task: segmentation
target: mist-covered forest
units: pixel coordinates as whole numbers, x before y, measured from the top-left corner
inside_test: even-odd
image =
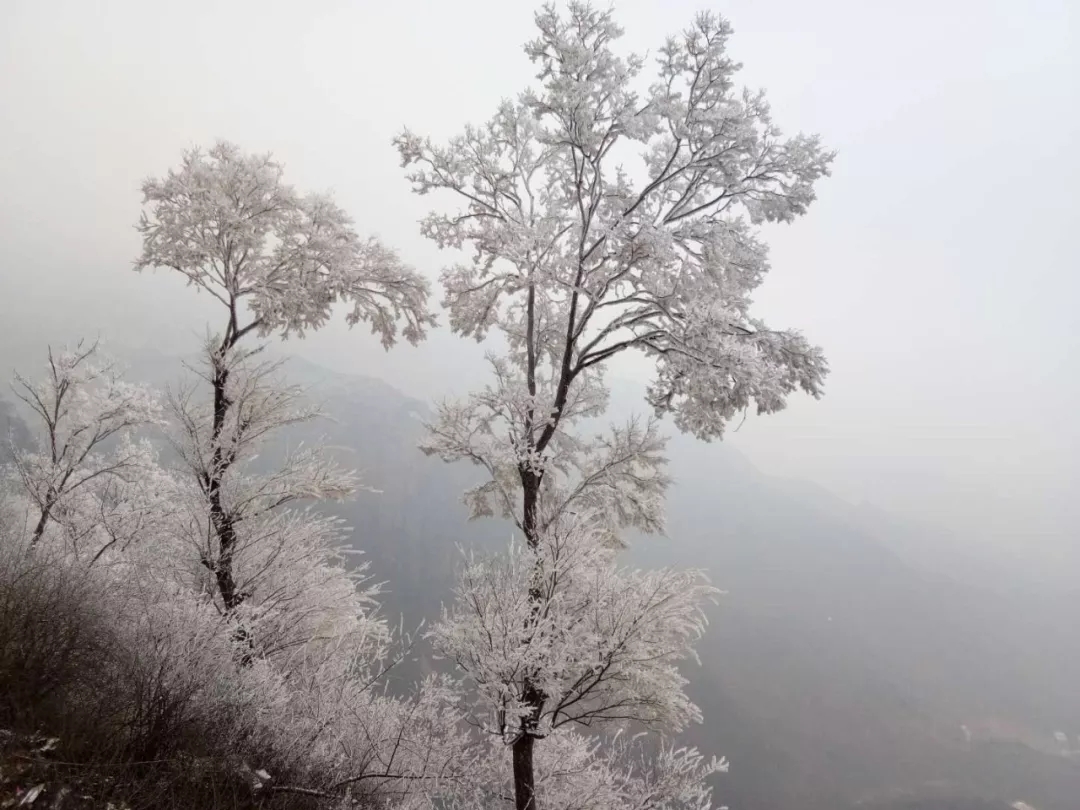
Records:
[[[516,810],[1074,810],[1080,796],[1080,637],[1068,484],[1075,431],[994,438],[1019,412],[998,402],[956,409],[958,393],[996,382],[1011,391],[1039,365],[983,361],[989,342],[916,349],[923,310],[900,317],[913,334],[905,355],[874,330],[847,329],[883,304],[869,296],[830,310],[852,292],[795,280],[791,232],[813,244],[817,208],[846,193],[844,128],[815,134],[746,79],[738,35],[724,10],[689,13],[664,35],[631,30],[648,12],[575,2],[538,8],[514,64],[516,85],[431,118],[420,108],[380,132],[385,149],[340,154],[376,184],[391,174],[412,207],[391,240],[366,221],[405,212],[394,199],[353,211],[353,192],[322,188],[272,150],[193,129],[163,163],[108,158],[132,174],[100,199],[123,208],[120,228],[83,252],[107,265],[99,287],[111,311],[62,282],[37,295],[32,263],[12,260],[26,242],[15,218],[40,207],[29,194],[0,233],[6,327],[0,362],[9,381],[0,402],[0,806],[64,808],[512,808]],[[953,473],[895,486],[880,472],[919,457]],[[49,226],[49,239],[67,250],[81,218],[69,210]],[[1044,422],[1074,398],[1065,383],[1046,399]],[[902,382],[873,408],[884,370]],[[4,12],[30,32],[40,22],[24,9]],[[397,66],[378,79],[407,87],[408,71]],[[954,446],[970,448],[976,461],[945,461]],[[1075,324],[1051,350],[1069,358]],[[137,28],[153,21],[134,11],[120,20]],[[853,245],[874,231],[845,226]],[[932,420],[947,409],[956,435]],[[872,171],[855,148],[856,174]]]

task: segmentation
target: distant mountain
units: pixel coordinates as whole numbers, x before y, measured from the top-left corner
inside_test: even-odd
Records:
[[[700,650],[702,665],[685,671],[707,720],[687,737],[707,752],[728,755],[733,769],[716,783],[718,798],[735,810],[999,810],[1020,799],[1040,810],[1076,810],[1080,805],[1080,760],[1062,755],[1052,733],[1080,734],[1080,635],[1070,606],[977,586],[977,576],[961,582],[902,550],[897,520],[882,512],[845,505],[817,487],[768,478],[731,447],[676,436],[668,449],[673,476],[667,538],[636,538],[627,563],[706,567],[714,583],[725,591]],[[469,465],[446,465],[415,450],[429,408],[378,380],[334,373],[294,358],[286,367],[290,380],[306,385],[334,419],[290,430],[283,443],[326,441],[381,492],[364,494],[340,508],[378,579],[387,581],[386,612],[410,627],[436,615],[449,596],[460,546],[491,547],[506,542],[512,529],[497,520],[468,523],[460,493],[479,478]],[[160,384],[179,377],[177,360],[148,354],[132,361],[132,376]]]
[[[732,759],[731,792],[722,794],[733,808],[844,807],[848,800],[945,781],[976,796],[1031,801],[1037,807],[1075,808],[1080,786],[1078,763],[1058,757],[1051,733],[1059,726],[1080,730],[1080,702],[1076,693],[1078,636],[1075,623],[1046,605],[966,586],[915,568],[874,538],[812,499],[797,499],[726,449],[704,446],[678,436],[671,446],[672,468],[678,479],[669,503],[669,543],[650,551],[650,562],[707,565],[716,584],[728,590],[703,646],[701,675],[689,673],[709,722],[691,734],[699,743],[716,745]],[[1012,759],[999,757],[1001,743],[1011,745]],[[966,725],[974,736],[969,746],[961,727]],[[1030,786],[1026,774],[1040,774]],[[738,763],[754,763],[743,772]]]

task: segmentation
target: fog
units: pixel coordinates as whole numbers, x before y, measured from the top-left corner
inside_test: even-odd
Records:
[[[760,315],[777,325],[798,327],[827,350],[832,369],[823,401],[798,399],[781,415],[749,420],[728,439],[765,473],[817,483],[848,502],[868,502],[950,533],[973,552],[1012,555],[1032,569],[1067,577],[1061,562],[1075,557],[1080,438],[1076,420],[1080,252],[1073,234],[1080,170],[1080,64],[1076,9],[1065,2],[993,3],[977,1],[886,3],[734,0],[715,7],[736,26],[731,51],[744,63],[743,82],[768,89],[777,122],[786,130],[817,131],[839,153],[832,178],[820,183],[819,200],[797,224],[768,230],[774,268],[758,299]],[[416,224],[431,200],[412,196],[389,140],[402,126],[441,137],[482,119],[532,78],[520,45],[532,35],[532,3],[471,0],[452,3],[30,2],[6,1],[0,10],[0,348],[4,372],[35,362],[45,342],[99,335],[115,346],[153,346],[169,353],[192,350],[210,307],[168,274],[134,274],[141,179],[174,166],[182,149],[226,137],[248,150],[271,151],[286,164],[286,179],[303,189],[331,189],[365,232],[377,234],[433,279],[447,259],[420,237]],[[482,349],[439,330],[421,347],[384,354],[374,338],[339,321],[288,350],[335,369],[379,376],[412,396],[429,399],[465,389],[483,378]],[[691,20],[697,0],[618,2],[630,47],[645,51]],[[615,373],[636,380],[642,369],[626,362]]]

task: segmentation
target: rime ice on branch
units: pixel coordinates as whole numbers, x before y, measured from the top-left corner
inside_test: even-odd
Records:
[[[246,155],[234,145],[221,141],[206,153],[196,149],[184,153],[180,170],[171,170],[164,179],[148,179],[143,185],[145,210],[137,227],[143,238],[143,250],[135,269],[172,268],[227,307],[229,319],[221,344],[228,349],[247,333],[300,335],[327,323],[333,304],[349,305],[348,323],[368,322],[385,347],[393,346],[399,334],[412,343],[420,341],[434,321],[427,308],[428,283],[413,269],[403,264],[396,253],[373,238],[363,239],[355,232],[351,218],[325,194],[300,194],[282,181],[283,167],[268,155]],[[245,303],[250,307],[250,320],[242,308]]]
[[[368,580],[365,563],[345,565],[345,526],[309,507],[309,502],[348,497],[358,485],[354,474],[337,466],[318,446],[293,447],[275,469],[267,471],[255,464],[268,439],[283,428],[318,416],[298,388],[283,381],[279,364],[262,358],[251,337],[303,335],[326,324],[335,305],[345,305],[348,323],[366,322],[387,349],[401,338],[416,344],[435,322],[427,307],[428,283],[379,241],[359,238],[347,214],[324,195],[301,195],[282,181],[282,167],[268,156],[245,154],[231,144],[221,142],[207,152],[186,152],[180,168],[143,184],[145,211],[138,225],[144,247],[135,269],[170,268],[222,304],[221,331],[209,338],[200,364],[192,368],[203,382],[171,392],[172,441],[183,467],[174,529],[195,569],[192,591],[221,614],[241,663],[238,677],[259,682],[264,711],[280,738],[276,749],[297,755],[299,785],[272,784],[268,789],[343,801],[352,793],[418,803],[427,780],[446,774],[458,760],[457,716],[439,679],[428,679],[406,700],[387,694],[385,675],[404,655],[377,609],[378,586]]]
[[[502,356],[491,356],[495,382],[462,402],[441,405],[423,449],[448,461],[467,459],[485,469],[490,478],[466,495],[473,516],[497,514],[512,519],[522,532],[535,574],[514,581],[526,592],[509,597],[502,628],[528,649],[544,625],[546,537],[582,517],[603,527],[588,530],[613,542],[625,527],[660,530],[666,486],[662,440],[653,423],[634,422],[591,440],[573,433],[574,423],[605,411],[604,367],[611,358],[631,349],[646,355],[656,368],[646,398],[657,416],[671,414],[677,427],[706,440],[721,437],[730,419],[753,405],[759,413],[777,412],[798,389],[819,397],[827,368],[823,354],[794,330],[771,328],[751,312],[751,296],[769,269],[759,224],[790,221],[805,213],[834,156],[813,136],[785,137],[773,123],[764,94],[735,88],[737,65],[726,55],[731,26],[708,12],[658,50],[652,83],[644,80],[645,59],[619,55],[613,47],[622,32],[610,12],[571,2],[565,15],[546,5],[535,17],[540,34],[524,48],[538,69],[536,86],[499,106],[493,118],[439,145],[406,129],[395,141],[416,193],[439,192],[458,204],[432,213],[423,221],[422,232],[443,248],[467,248],[472,259],[444,270],[441,278],[452,330],[481,341],[494,330],[507,346]],[[562,698],[546,673],[560,664],[543,653],[515,669],[516,691],[498,696],[515,706],[508,716],[517,809],[537,807],[533,744],[544,737]],[[457,615],[468,625],[483,607],[478,602]],[[479,666],[472,652],[452,653]],[[454,651],[454,633],[441,641]]]
[[[295,398],[278,389],[251,387],[268,379],[265,366],[246,364],[251,355],[238,345],[247,334],[299,336],[328,322],[334,304],[346,304],[348,323],[367,322],[387,349],[401,336],[416,344],[435,321],[426,307],[428,284],[379,241],[359,238],[348,215],[326,195],[300,194],[282,181],[283,168],[268,155],[246,155],[233,145],[222,141],[205,153],[197,149],[185,153],[180,169],[143,183],[144,212],[137,227],[143,238],[143,250],[135,269],[162,267],[173,269],[225,307],[224,330],[210,340],[206,351],[209,367],[206,378],[212,388],[213,406],[200,412],[190,400],[177,401],[179,421],[183,428],[185,456],[206,501],[212,530],[201,559],[212,574],[225,611],[234,611],[251,593],[237,580],[236,559],[246,544],[238,525],[253,502],[236,495],[231,473],[244,445],[248,449],[266,433],[299,417],[284,402]],[[335,474],[315,459],[307,459],[305,483],[292,474],[290,484],[310,497],[342,493],[345,483],[326,484]]]
[[[155,452],[145,441],[135,441],[134,432],[144,426],[163,423],[163,409],[150,388],[124,381],[115,362],[103,356],[97,343],[81,344],[48,353],[47,373],[38,381],[16,374],[12,390],[29,408],[40,432],[34,449],[12,448],[15,470],[37,514],[30,543],[39,543],[51,521],[62,525],[72,552],[93,560],[110,546],[130,541],[160,504],[151,495],[150,483],[157,469]]]

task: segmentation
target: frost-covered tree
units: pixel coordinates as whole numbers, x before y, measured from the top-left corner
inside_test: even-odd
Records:
[[[422,231],[443,248],[471,248],[472,260],[443,271],[442,282],[452,330],[481,341],[494,330],[507,345],[504,355],[491,358],[496,381],[481,393],[440,408],[424,449],[449,461],[467,459],[485,468],[491,478],[466,495],[474,516],[496,514],[513,519],[537,560],[544,559],[543,540],[567,515],[600,510],[613,539],[623,527],[659,530],[667,478],[663,471],[663,443],[653,423],[634,423],[592,440],[574,434],[573,424],[605,410],[604,366],[612,357],[634,349],[653,361],[657,372],[646,397],[658,416],[671,413],[677,426],[707,440],[721,437],[728,421],[752,405],[762,414],[779,410],[797,389],[819,397],[827,369],[823,354],[795,331],[772,329],[750,313],[751,295],[768,271],[767,249],[756,232],[763,222],[788,222],[805,213],[833,157],[814,136],[782,137],[762,93],[735,89],[736,64],[727,56],[728,22],[702,13],[683,34],[669,38],[658,52],[654,81],[640,84],[645,59],[618,55],[613,47],[621,32],[610,12],[573,2],[565,15],[547,5],[535,16],[540,35],[525,48],[539,68],[537,86],[500,105],[493,119],[440,145],[406,130],[395,141],[417,193],[448,192],[461,207],[425,218]],[[547,693],[543,666],[532,660],[521,675],[521,716],[512,738],[516,807],[536,807],[533,747],[558,696]],[[539,622],[543,578],[529,578],[523,635]]]
[[[13,393],[28,407],[39,435],[31,447],[12,445],[13,466],[35,513],[30,544],[39,543],[51,521],[63,525],[71,541],[92,559],[114,543],[131,541],[145,522],[153,519],[160,506],[155,452],[146,441],[134,441],[135,429],[162,422],[162,406],[147,386],[125,382],[115,362],[102,355],[97,343],[81,344],[48,353],[47,373],[39,380],[15,374]],[[96,542],[89,542],[90,535],[96,535]]]
[[[525,718],[536,719],[535,733],[542,738],[567,725],[591,727],[611,721],[677,729],[700,719],[700,712],[682,690],[686,682],[676,664],[694,656],[692,644],[703,634],[706,623],[702,607],[715,593],[698,570],[664,570],[644,572],[619,568],[605,516],[587,521],[576,515],[547,528],[535,546],[514,544],[504,556],[471,559],[463,572],[454,603],[431,632],[437,650],[454,661],[472,683],[478,703],[477,724],[504,739],[515,737]],[[537,689],[546,697],[538,709],[529,700],[529,689]]]
[[[223,358],[216,355],[217,345],[208,345],[195,382],[170,394],[168,404],[175,423],[169,437],[186,474],[185,496],[178,498],[177,529],[209,577],[206,587],[216,596],[224,613],[234,612],[261,590],[251,610],[257,610],[265,622],[274,603],[291,601],[313,583],[302,584],[297,574],[310,559],[317,559],[344,543],[343,529],[337,520],[302,507],[303,502],[349,498],[358,486],[354,473],[338,466],[321,447],[298,447],[288,451],[270,471],[255,466],[269,438],[287,426],[316,418],[320,414],[298,387],[286,384],[280,374],[281,363],[259,360],[259,350],[245,351],[235,347]],[[215,416],[218,400],[216,382],[224,379],[222,394],[228,405],[220,422]],[[207,387],[214,392],[213,401],[202,395]]]
[[[711,792],[707,782],[708,776],[728,771],[725,759],[707,759],[694,748],[677,747],[665,742],[651,746],[639,735],[632,737],[618,733],[607,739],[582,735],[566,728],[555,732],[536,753],[536,786],[546,808],[558,810],[711,810]],[[446,791],[442,806],[453,810],[503,808],[513,801],[514,793],[506,746],[489,741],[490,749],[475,758],[475,766],[468,779],[457,782]]]
[[[186,151],[179,169],[143,183],[144,211],[138,226],[144,245],[135,269],[172,268],[223,305],[223,329],[210,340],[207,350],[212,406],[200,410],[185,400],[180,415],[185,434],[185,459],[196,477],[208,511],[210,534],[201,560],[212,573],[225,611],[234,611],[249,593],[237,579],[235,560],[245,542],[239,525],[247,509],[263,510],[277,498],[281,505],[302,495],[310,498],[343,492],[342,484],[308,455],[289,461],[289,471],[258,485],[239,494],[230,482],[230,474],[246,446],[299,416],[290,410],[293,396],[258,384],[267,380],[261,369],[246,366],[249,356],[240,342],[248,335],[301,335],[328,322],[335,304],[348,306],[348,323],[367,322],[387,349],[401,336],[415,344],[434,321],[427,308],[428,284],[378,240],[359,238],[348,215],[326,195],[300,194],[282,181],[283,168],[268,155],[247,155],[232,144],[220,142],[207,152]]]
[[[377,607],[379,588],[367,578],[366,565],[348,559],[347,526],[312,507],[312,502],[349,497],[359,485],[355,475],[334,462],[323,446],[301,446],[267,452],[285,427],[320,416],[301,389],[284,381],[279,363],[265,359],[255,337],[302,335],[325,324],[336,304],[346,305],[349,324],[366,321],[387,349],[401,337],[416,344],[435,321],[427,308],[428,283],[379,242],[359,238],[346,214],[324,195],[301,195],[282,183],[282,167],[267,156],[246,155],[222,142],[208,152],[189,151],[178,170],[144,184],[143,251],[136,268],[172,268],[222,304],[222,330],[209,338],[191,383],[170,393],[171,443],[182,468],[173,503],[172,542],[187,553],[170,571],[183,590],[223,617],[241,681],[257,684],[259,714],[268,724],[272,750],[287,763],[294,784],[258,777],[262,789],[339,800],[371,792],[401,801],[417,801],[425,784],[458,768],[459,715],[439,680],[428,680],[406,699],[388,693],[385,674],[405,655]]]
[[[269,473],[256,470],[253,463],[269,431],[313,414],[298,390],[277,380],[278,365],[234,350],[229,371],[230,418],[221,439],[232,462],[223,497],[236,519],[237,543],[233,564],[242,600],[228,610],[204,561],[214,543],[199,472],[208,456],[209,407],[192,387],[173,392],[170,404],[178,423],[170,435],[184,476],[161,467],[150,446],[125,434],[143,421],[102,418],[117,411],[87,404],[116,401],[115,391],[127,390],[111,365],[106,375],[84,353],[52,353],[49,374],[42,383],[19,378],[30,402],[42,404],[41,452],[17,448],[16,489],[0,498],[0,586],[5,620],[21,617],[0,639],[1,665],[35,652],[43,679],[82,627],[106,628],[82,654],[95,656],[86,683],[110,684],[108,726],[135,760],[184,756],[173,735],[195,730],[209,741],[208,749],[251,761],[253,791],[299,793],[332,801],[372,798],[372,806],[425,806],[428,785],[461,778],[463,741],[460,714],[443,680],[430,678],[405,697],[390,693],[386,676],[409,651],[408,641],[397,638],[377,609],[379,588],[368,580],[365,565],[350,559],[341,522],[297,505],[300,501],[348,493],[355,479],[312,448],[297,447]],[[41,608],[47,597],[71,609],[78,594],[85,600],[68,630]],[[32,532],[51,483],[55,491],[46,532]],[[132,387],[148,397],[147,417],[159,422],[161,409],[143,387]],[[99,450],[72,456],[82,435]],[[61,463],[50,463],[50,437],[54,437]],[[93,441],[110,430],[115,442]]]
[[[469,558],[451,605],[429,633],[437,652],[453,661],[464,678],[471,704],[470,723],[484,734],[485,755],[479,757],[465,792],[450,792],[466,806],[497,806],[516,792],[522,747],[517,745],[524,722],[533,722],[534,739],[543,739],[534,767],[533,802],[548,808],[613,808],[618,807],[709,808],[708,776],[724,769],[722,761],[707,763],[697,754],[662,744],[652,757],[622,745],[602,745],[600,739],[582,737],[574,728],[601,729],[629,724],[676,731],[701,718],[699,709],[687,697],[678,663],[694,656],[693,645],[705,629],[704,605],[715,593],[698,570],[635,571],[618,567],[609,516],[602,512],[591,515],[566,515],[547,527],[535,546],[513,544],[506,554]],[[537,690],[545,697],[538,707],[531,699]],[[650,797],[639,804],[633,796]]]
[[[21,701],[32,714],[43,694],[50,694],[48,713],[63,705],[75,730],[90,717],[112,768],[149,759],[172,763],[184,774],[197,766],[200,776],[238,771],[250,780],[255,795],[280,792],[324,798],[326,807],[339,807],[350,797],[363,806],[423,807],[429,783],[462,778],[460,718],[443,682],[430,678],[405,699],[388,693],[384,676],[404,655],[373,606],[372,591],[345,567],[342,555],[293,559],[289,575],[306,586],[285,611],[279,603],[254,627],[260,639],[277,637],[279,643],[238,667],[234,615],[224,614],[212,598],[191,583],[183,552],[169,532],[149,531],[134,544],[105,549],[99,565],[91,565],[53,529],[32,545],[28,526],[23,527],[21,498],[0,498],[0,702]],[[273,624],[285,618],[291,627],[275,636]]]

